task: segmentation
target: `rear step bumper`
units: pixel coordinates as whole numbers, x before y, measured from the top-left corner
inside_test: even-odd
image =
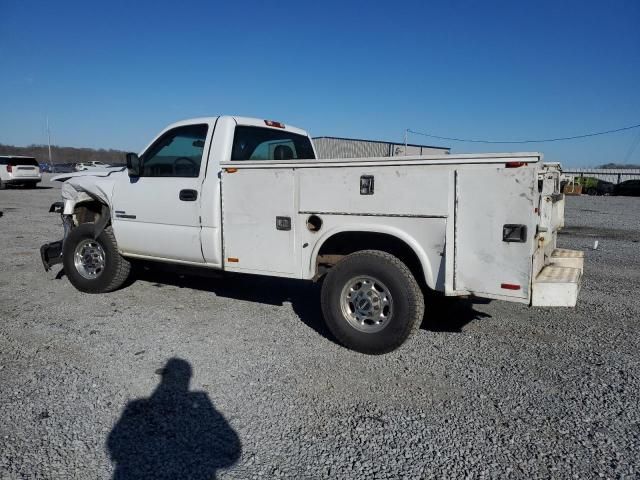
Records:
[[[565,260],[555,263],[553,254],[552,257],[552,263],[544,267],[540,272],[534,281],[532,287],[532,298],[531,302],[532,306],[565,307],[575,307],[578,295],[581,285],[583,269],[583,253],[578,251],[564,250],[564,257],[556,257],[571,260],[575,260],[573,264],[569,262],[564,265],[574,265],[572,266],[561,266]]]
[[[584,252],[579,250],[560,249],[556,249],[551,253],[550,263],[555,266],[573,268],[579,269],[582,273],[584,266]]]

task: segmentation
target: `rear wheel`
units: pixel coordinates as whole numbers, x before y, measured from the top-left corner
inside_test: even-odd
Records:
[[[367,250],[348,255],[329,271],[323,283],[321,299],[323,314],[328,327],[337,339],[348,348],[367,354],[380,354],[389,352],[399,347],[420,325],[424,312],[424,299],[420,288],[414,277],[406,265],[396,257],[385,252],[373,250]]]
[[[2,190],[6,189],[6,183],[4,182],[0,179],[0,190]]]
[[[131,267],[130,263],[118,253],[116,241],[110,226],[104,229],[96,239],[93,238],[94,228],[94,223],[85,223],[71,230],[64,243],[63,252],[63,260],[64,270],[73,286],[82,292],[91,293],[101,293],[113,291],[120,287],[128,278]]]

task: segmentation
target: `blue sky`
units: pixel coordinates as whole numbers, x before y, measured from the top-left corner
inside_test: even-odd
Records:
[[[192,116],[234,114],[276,119],[307,129],[313,136],[328,135],[401,141],[406,128],[445,136],[504,140],[568,136],[640,123],[640,1],[525,1],[358,2],[344,1],[200,2],[118,2],[26,1],[0,0],[0,142],[21,145],[46,142],[45,117],[49,116],[54,144],[140,150],[165,124]],[[451,146],[455,152],[541,150],[546,158],[577,167],[623,160],[639,129],[602,137],[561,143],[492,146],[434,140],[411,135],[409,142]],[[626,161],[640,163],[640,146]]]

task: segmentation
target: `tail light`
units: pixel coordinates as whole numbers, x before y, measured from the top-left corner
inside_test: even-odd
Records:
[[[285,129],[285,125],[283,123],[271,120],[264,120],[264,121],[266,125],[272,127]]]
[[[7,172],[10,173],[12,172],[13,165],[9,164],[6,167]]]
[[[506,168],[517,168],[529,165],[526,163],[528,162],[521,162],[515,161],[517,162],[507,162],[505,165]]]

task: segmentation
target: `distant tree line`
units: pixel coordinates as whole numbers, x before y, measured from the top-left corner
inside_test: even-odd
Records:
[[[51,153],[54,164],[70,164],[95,161],[99,161],[113,165],[125,164],[125,152],[113,149],[99,149],[51,146]],[[22,147],[0,144],[0,155],[17,155],[34,157],[40,163],[48,163],[49,156],[47,145],[31,145]]]
[[[607,169],[640,169],[640,165],[632,164],[624,164],[608,163],[602,165],[596,168]]]

